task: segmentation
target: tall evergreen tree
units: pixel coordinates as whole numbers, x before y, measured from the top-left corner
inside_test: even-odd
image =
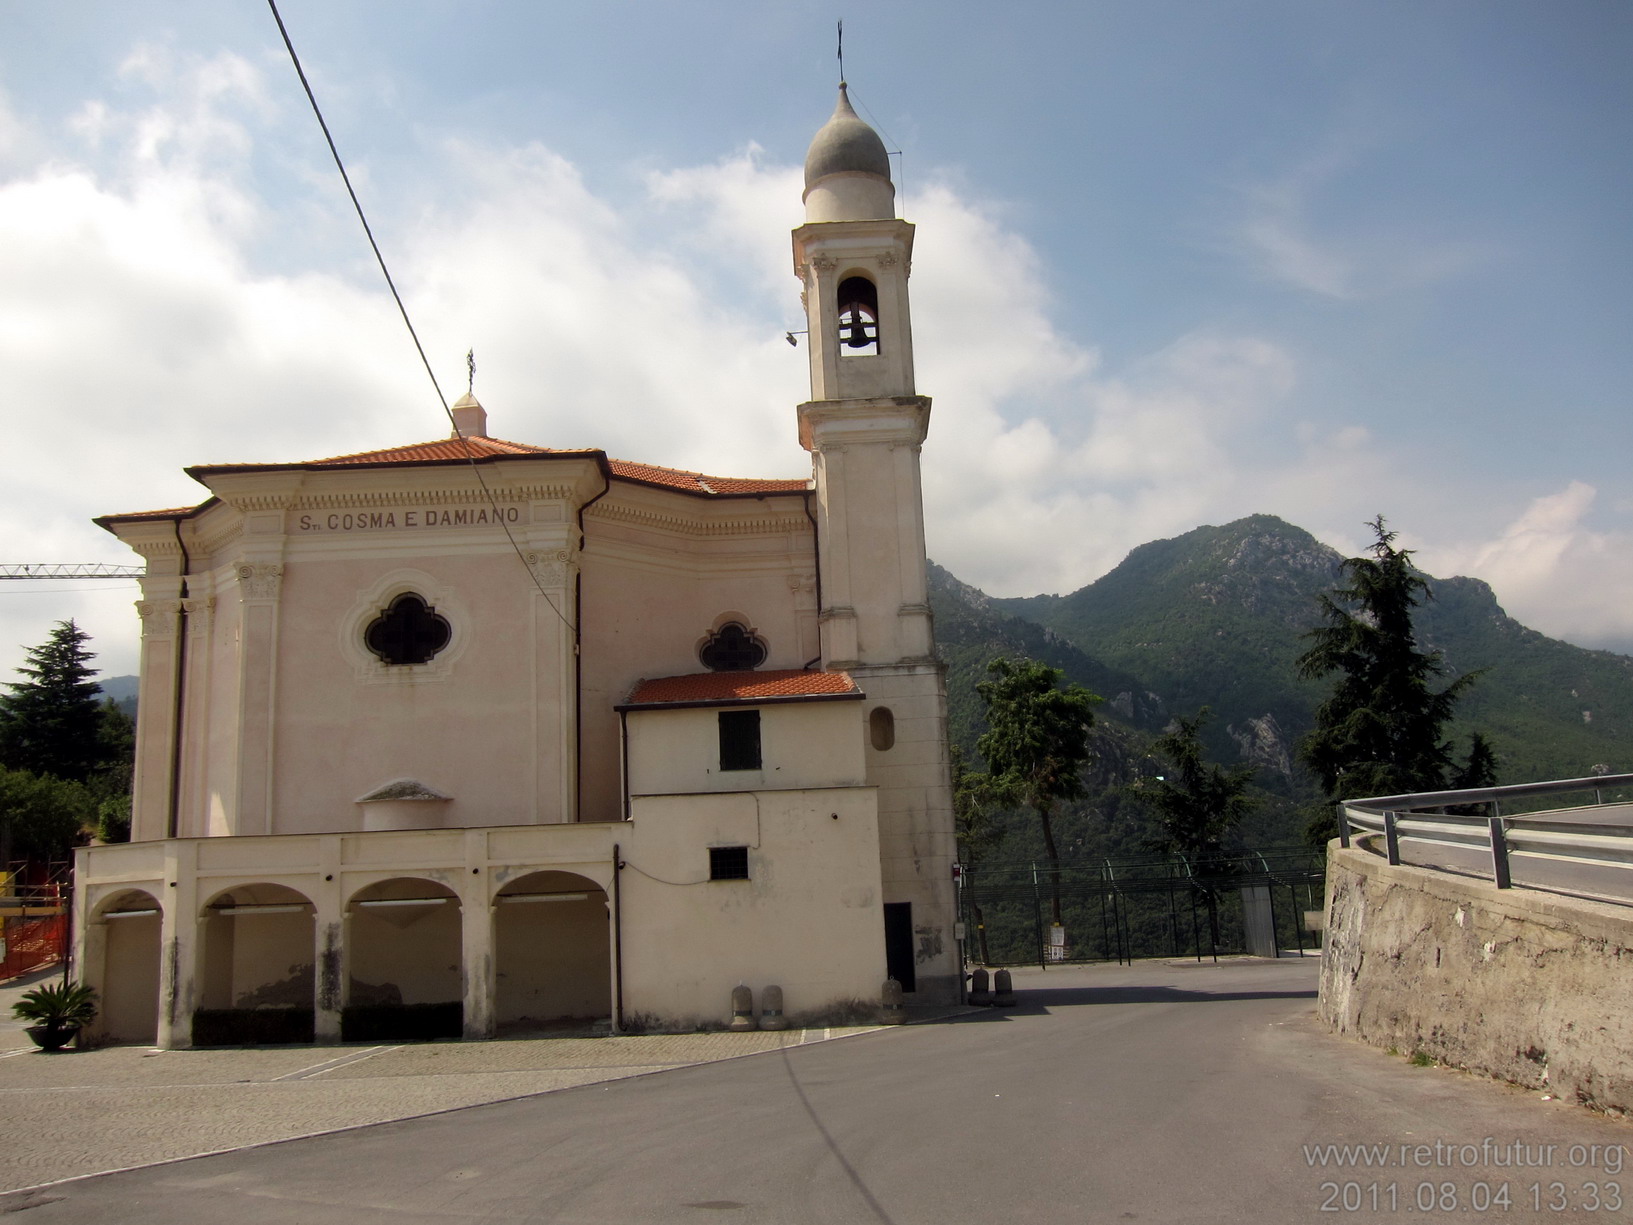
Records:
[[[1101,699],[1076,683],[1060,688],[1063,671],[1029,659],[996,658],[988,664],[989,679],[976,687],[985,702],[988,730],[976,744],[993,775],[1039,817],[1050,867],[1052,922],[1058,927],[1062,922],[1058,850],[1052,829],[1052,812],[1057,803],[1081,797],[1086,789],[1080,773],[1092,755],[1087,735],[1094,721],[1093,705]]]
[[[1413,610],[1433,596],[1426,579],[1410,563],[1412,551],[1393,547],[1396,537],[1380,516],[1369,524],[1376,537],[1366,556],[1347,559],[1341,566],[1348,583],[1318,597],[1325,624],[1308,633],[1312,646],[1297,661],[1298,674],[1311,680],[1335,676],[1332,693],[1317,709],[1316,725],[1300,744],[1300,758],[1315,771],[1330,801],[1434,790],[1481,775],[1489,782],[1495,766],[1483,738],[1477,742],[1468,765],[1458,767],[1444,734],[1458,699],[1480,674],[1468,672],[1437,689],[1434,683],[1447,672],[1439,652],[1420,650],[1413,629]],[[1337,832],[1330,807],[1310,825],[1310,838],[1323,841]]]
[[[102,761],[100,691],[88,662],[95,657],[85,646],[90,637],[71,620],[58,623],[45,643],[28,651],[27,662],[17,670],[29,680],[9,683],[10,693],[0,698],[0,763],[14,769],[74,782],[85,782]]]
[[[1205,706],[1192,718],[1177,717],[1167,732],[1153,742],[1153,751],[1166,760],[1163,775],[1140,783],[1139,797],[1156,821],[1156,833],[1145,842],[1146,849],[1184,858],[1201,881],[1193,880],[1193,887],[1205,905],[1213,947],[1220,943],[1219,894],[1214,878],[1229,872],[1235,830],[1256,805],[1247,792],[1256,770],[1247,764],[1226,768],[1207,760],[1199,736],[1211,713]]]
[[[1146,849],[1166,855],[1182,855],[1195,866],[1213,866],[1233,853],[1232,838],[1238,826],[1256,805],[1247,792],[1255,773],[1254,767],[1240,764],[1229,769],[1207,760],[1199,735],[1212,713],[1204,706],[1193,718],[1177,717],[1168,731],[1153,742],[1153,751],[1166,760],[1164,774],[1140,784],[1140,799],[1155,819],[1157,831],[1146,843]]]

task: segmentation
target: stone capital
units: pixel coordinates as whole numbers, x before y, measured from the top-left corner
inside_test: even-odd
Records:
[[[239,582],[241,598],[246,601],[275,601],[279,598],[284,567],[278,563],[252,563],[240,560],[235,567],[235,574]]]

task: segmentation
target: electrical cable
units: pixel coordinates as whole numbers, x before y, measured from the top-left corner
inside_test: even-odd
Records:
[[[496,512],[500,510],[496,497],[484,477],[468,438],[458,426],[381,251],[280,13],[275,0],[267,0],[287,50],[384,278],[444,412],[463,447],[468,464],[491,508]],[[512,548],[536,589],[564,626],[571,631],[575,628],[553,601],[520,548],[503,515],[499,514],[497,518]]]

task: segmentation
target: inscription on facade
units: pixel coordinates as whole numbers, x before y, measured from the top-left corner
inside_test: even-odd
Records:
[[[297,516],[296,527],[301,532],[344,532],[516,524],[521,521],[520,507],[483,507],[470,508],[367,511],[342,511],[323,513],[305,513]]]

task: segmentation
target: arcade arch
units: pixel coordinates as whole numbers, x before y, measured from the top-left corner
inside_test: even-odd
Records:
[[[531,873],[507,883],[495,897],[495,1023],[513,1030],[589,1022],[611,1016],[611,964],[609,907],[606,892],[592,880],[568,871],[550,870]]]

